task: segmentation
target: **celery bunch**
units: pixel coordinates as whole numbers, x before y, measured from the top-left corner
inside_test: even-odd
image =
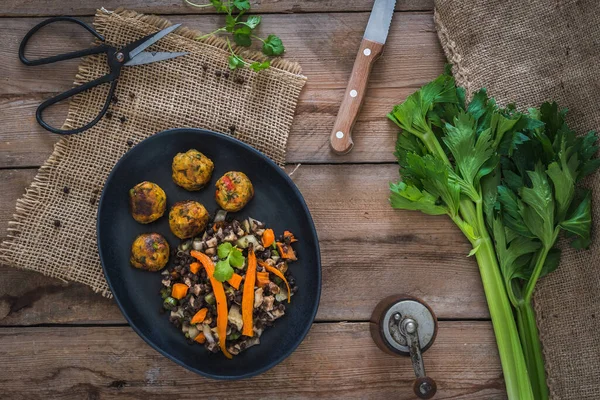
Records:
[[[596,133],[592,132],[578,137],[564,122],[565,111],[558,109],[556,103],[545,103],[538,109],[531,109],[526,113],[517,112],[513,105],[500,109],[482,88],[466,105],[464,89],[455,87],[455,81],[448,71],[410,96],[387,116],[401,128],[395,151],[401,169],[402,181],[391,185],[391,203],[394,208],[422,211],[427,214],[449,216],[472,244],[471,256],[475,256],[479,267],[499,350],[508,395],[510,399],[548,399],[543,358],[532,303],[533,292],[538,279],[558,268],[561,252],[554,246],[561,233],[573,238],[572,245],[581,249],[589,246],[591,225],[591,195],[576,185],[600,166],[600,160],[593,157],[598,150]]]

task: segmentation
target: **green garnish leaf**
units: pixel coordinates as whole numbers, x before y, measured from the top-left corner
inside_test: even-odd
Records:
[[[576,240],[572,242],[573,247],[578,248],[589,248],[592,223],[591,206],[591,193],[587,191],[587,193],[581,202],[569,217],[569,219],[560,223],[560,227],[573,234],[579,236]]]
[[[227,7],[225,6],[221,0],[210,0],[211,3],[216,10],[218,12],[223,13],[227,13],[228,11]]]
[[[235,248],[233,248],[230,253],[228,258],[229,260],[230,265],[236,268],[241,268],[244,264],[245,258],[244,258],[242,253],[239,249]]]
[[[217,262],[213,276],[217,281],[221,282],[225,282],[233,276],[234,271],[227,260],[222,260]]]
[[[233,249],[232,243],[226,242],[221,244],[217,247],[218,257],[221,259],[226,259],[232,251]]]
[[[243,60],[238,56],[234,54],[233,54],[229,56],[229,68],[233,70],[237,69],[238,68],[242,68],[245,64]]]
[[[233,0],[233,6],[239,10],[240,11],[245,11],[249,10],[251,6],[250,5],[249,0]]]
[[[261,21],[261,17],[252,15],[253,16],[249,16],[247,20],[244,22],[243,23],[251,29],[253,30],[254,29],[259,25]]]
[[[258,72],[262,70],[267,69],[270,67],[270,60],[267,60],[263,62],[254,62],[249,66],[253,71]]]
[[[251,46],[252,42],[252,40],[250,36],[252,32],[251,28],[245,25],[235,30],[233,34],[234,42],[238,45],[245,47],[247,47]]]
[[[271,34],[264,40],[262,50],[265,55],[272,56],[277,56],[282,55],[285,49],[281,40],[278,36]]]
[[[443,206],[436,197],[424,190],[419,190],[417,187],[408,185],[404,182],[395,183],[390,184],[391,194],[390,200],[392,207],[400,209],[413,210],[418,210],[430,215],[440,215],[448,213],[448,208]]]

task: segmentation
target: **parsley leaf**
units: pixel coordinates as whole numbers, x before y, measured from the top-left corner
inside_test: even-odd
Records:
[[[233,248],[232,244],[228,242],[227,242],[220,244],[217,249],[218,257],[221,259],[225,259],[228,257],[231,252]]]
[[[240,11],[245,11],[249,10],[251,6],[250,5],[249,0],[233,0],[233,6],[239,10]]]
[[[267,69],[270,67],[270,62],[271,61],[267,60],[263,62],[254,62],[249,66],[253,71],[258,72],[262,70]]]
[[[228,60],[230,69],[234,70],[238,68],[242,68],[245,64],[244,60],[242,59],[238,56],[234,54],[233,54],[229,56]]]
[[[230,265],[236,268],[240,268],[244,265],[245,259],[242,254],[242,253],[239,249],[235,248],[233,248],[228,257]]]
[[[282,55],[285,49],[281,40],[278,36],[271,34],[263,41],[262,51],[265,55],[272,56],[277,56]]]
[[[251,29],[255,29],[260,23],[261,22],[261,18],[260,16],[256,16],[252,15],[254,16],[249,16],[248,18],[243,24],[247,26]]]
[[[218,282],[223,282],[229,279],[233,276],[234,271],[230,264],[228,260],[222,260],[217,262],[213,276]]]
[[[233,34],[234,42],[238,45],[245,47],[247,47],[251,46],[252,42],[252,40],[250,36],[253,30],[249,27],[244,25],[240,28],[236,29]]]

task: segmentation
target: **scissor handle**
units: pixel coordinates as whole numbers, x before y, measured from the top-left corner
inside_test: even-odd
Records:
[[[118,73],[112,72],[94,80],[73,88],[52,98],[46,100],[38,106],[36,113],[36,120],[42,127],[53,133],[69,135],[82,132],[92,127],[104,116],[108,109],[117,85],[117,78]],[[42,114],[45,109],[56,103],[67,99],[101,84],[109,83],[110,81],[111,84],[107,98],[103,107],[97,116],[90,122],[84,126],[77,128],[68,130],[64,130],[53,127],[44,121]]]
[[[72,17],[60,16],[47,19],[34,26],[24,37],[19,46],[19,57],[22,63],[29,66],[42,65],[75,58],[79,58],[90,55],[104,53],[112,47],[105,44],[89,48],[35,60],[30,60],[25,57],[25,49],[28,42],[31,38],[38,30],[47,25],[56,22],[70,22],[75,23],[83,27],[98,39],[103,42],[105,41],[104,37],[94,30],[93,28],[82,21]]]

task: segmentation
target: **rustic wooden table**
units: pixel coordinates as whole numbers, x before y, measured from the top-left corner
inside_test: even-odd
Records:
[[[293,355],[267,373],[247,381],[226,383],[202,378],[169,361],[144,343],[126,324],[114,301],[100,297],[84,286],[66,283],[34,273],[1,266],[0,274],[0,399],[58,398],[119,398],[252,397],[292,398],[319,397],[395,399],[413,398],[411,385],[414,378],[409,359],[390,356],[377,349],[369,336],[368,319],[376,303],[387,295],[401,293],[417,296],[429,303],[440,320],[436,344],[425,355],[426,371],[438,382],[438,399],[505,399],[501,370],[476,263],[466,257],[470,247],[447,217],[428,217],[416,212],[397,212],[388,205],[388,183],[397,179],[399,173],[392,154],[397,130],[384,115],[413,91],[442,72],[445,60],[433,24],[432,0],[399,0],[384,55],[374,68],[365,104],[355,128],[355,149],[343,158],[329,153],[328,138],[368,17],[373,0],[253,0],[253,11],[264,15],[262,31],[280,34],[287,49],[286,57],[300,61],[308,80],[300,100],[288,147],[288,170],[302,162],[302,166],[292,175],[312,211],[321,242],[323,265],[323,291],[317,319],[308,336]],[[0,10],[0,235],[4,235],[16,203],[59,138],[39,128],[33,113],[42,99],[67,89],[76,71],[77,61],[28,69],[19,62],[16,49],[24,33],[44,17],[56,15],[79,15],[89,22],[96,6],[114,9],[121,5],[141,12],[168,15],[171,20],[204,31],[211,31],[222,17],[184,6],[180,0],[103,0],[2,0]],[[64,49],[64,41],[55,36],[66,32],[55,31],[36,49],[51,55]],[[73,41],[82,47],[89,44],[89,38],[73,34]]]

